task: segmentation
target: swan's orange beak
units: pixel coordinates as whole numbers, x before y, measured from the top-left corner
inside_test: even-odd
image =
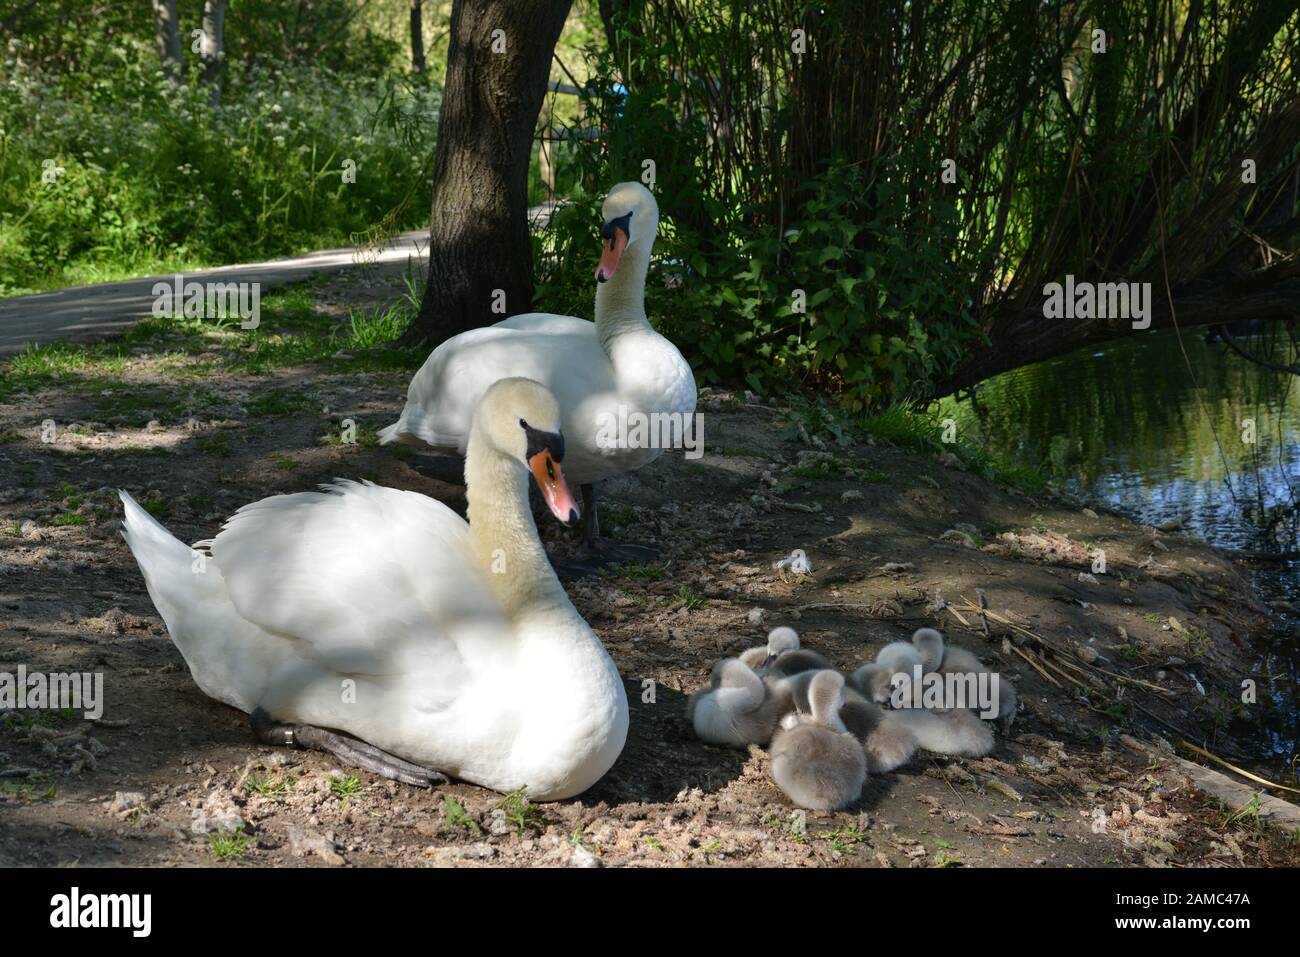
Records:
[[[595,273],[596,282],[602,283],[612,278],[616,271],[629,241],[628,232],[621,226],[616,225],[612,229],[607,239],[603,239],[603,251]]]
[[[544,449],[529,458],[529,466],[546,502],[555,516],[562,524],[569,525],[576,523],[580,517],[580,511],[565,481],[559,464],[548,450]]]

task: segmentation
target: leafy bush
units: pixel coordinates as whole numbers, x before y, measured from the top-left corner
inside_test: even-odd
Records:
[[[47,74],[21,60],[21,44],[11,43],[0,68],[0,295],[113,277],[286,254],[343,243],[394,209],[393,227],[413,227],[428,218],[422,204],[409,201],[424,188],[439,94],[425,85],[372,80],[316,67],[251,70],[229,85],[220,107],[209,106],[207,90],[194,83],[171,83],[156,66],[156,56],[143,42],[103,43],[91,73]],[[356,163],[355,183],[343,182],[344,161]]]
[[[758,392],[783,392],[802,387],[839,392],[852,412],[875,409],[896,400],[924,395],[932,376],[957,360],[963,349],[979,341],[979,330],[972,316],[970,279],[951,258],[945,239],[952,234],[955,212],[945,203],[910,204],[885,173],[872,175],[855,166],[838,166],[805,184],[802,201],[783,233],[771,224],[746,225],[743,214],[732,217],[734,235],[712,240],[665,219],[647,291],[647,308],[659,328],[683,349],[701,383],[742,384]],[[583,193],[573,205],[562,209],[540,239],[539,309],[591,315],[591,271],[600,195]]]
[[[809,172],[796,173],[788,145],[802,126],[794,115],[802,75],[781,31],[732,29],[733,25],[800,15],[783,0],[765,0],[753,9],[735,0],[708,0],[697,19],[623,34],[615,54],[602,47],[588,49],[583,124],[601,129],[599,141],[570,136],[555,165],[560,189],[573,199],[537,239],[538,309],[591,315],[591,273],[601,198],[612,184],[652,170],[662,219],[647,290],[647,309],[656,325],[683,349],[701,383],[742,385],[762,393],[809,389],[838,393],[852,412],[878,409],[896,401],[928,395],[930,384],[982,338],[972,309],[980,294],[960,211],[945,191],[935,188],[939,158],[946,154],[942,127],[918,125],[906,109],[891,117],[887,148],[860,159],[826,157]]]

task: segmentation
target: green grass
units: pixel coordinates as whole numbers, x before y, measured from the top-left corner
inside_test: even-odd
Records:
[[[38,785],[27,782],[10,779],[0,779],[0,797],[9,797],[39,800],[52,800],[56,797],[57,789],[55,784],[50,784],[47,789],[39,793],[35,793]]]
[[[37,710],[29,710],[21,712],[11,712],[9,717],[4,722],[0,722],[0,727],[17,727],[28,733],[35,727],[56,728],[77,719],[77,713],[72,707],[54,710],[47,709]]]
[[[363,786],[361,779],[356,775],[333,777],[330,783],[330,791],[345,804],[348,799],[361,791]]]
[[[206,436],[196,441],[195,446],[201,453],[225,457],[232,454],[231,438],[225,434],[215,434],[217,435]]]
[[[839,853],[847,853],[850,847],[866,840],[866,836],[856,825],[846,824],[834,830],[818,835],[823,839],[830,841],[832,848]]]
[[[966,469],[987,479],[1031,494],[1042,491],[1046,486],[1046,478],[1035,469],[1015,464],[990,455],[983,450],[956,443],[942,442],[943,427],[938,416],[902,405],[895,405],[880,413],[864,417],[856,424],[863,432],[915,452],[932,455],[951,452],[962,462]]]
[[[212,832],[209,836],[210,848],[213,855],[219,860],[225,861],[242,859],[245,855],[248,848],[254,841],[253,837],[245,833],[242,827],[235,831],[226,833]]]
[[[142,507],[153,516],[161,520],[167,517],[171,513],[170,505],[161,499],[155,498],[151,499],[147,499],[141,502]]]
[[[609,567],[601,573],[607,576],[634,581],[644,581],[661,580],[666,576],[669,564],[665,563],[631,563]]]
[[[59,343],[28,347],[0,366],[0,400],[14,393],[55,387],[87,395],[104,418],[143,426],[146,413],[172,417],[195,412],[191,387],[179,400],[139,386],[123,386],[123,377],[135,365],[150,361],[159,367],[156,374],[160,382],[191,382],[196,377],[217,373],[266,375],[279,368],[320,363],[338,371],[416,370],[423,362],[428,351],[393,347],[416,313],[422,292],[420,281],[412,274],[406,278],[406,293],[394,303],[365,312],[355,311],[343,322],[318,311],[312,284],[298,284],[261,299],[261,323],[257,330],[243,330],[233,321],[149,317],[135,324],[115,341],[89,344]],[[248,416],[260,418],[320,413],[316,401],[298,390],[280,389],[254,396],[246,405]],[[141,357],[132,349],[149,350]]]
[[[58,527],[79,526],[85,526],[89,522],[86,516],[74,513],[63,513],[54,517],[51,521],[51,525]]]
[[[630,525],[636,521],[636,512],[631,506],[621,505],[613,503],[598,503],[597,507],[601,529]]]
[[[1261,814],[1260,792],[1255,792],[1248,803],[1238,810],[1227,817],[1227,824],[1240,827],[1257,832],[1263,829]]]
[[[684,585],[670,598],[670,603],[679,607],[685,607],[688,611],[693,611],[704,605],[707,600],[704,595]]]
[[[377,448],[380,444],[379,431],[355,420],[356,426],[351,442],[345,442],[342,429],[337,422],[326,422],[326,430],[319,439],[320,444],[339,448],[351,446],[362,448]],[[404,445],[393,445],[391,451],[403,458],[415,452],[412,447]]]
[[[798,467],[792,470],[792,474],[802,478],[818,481],[827,480],[836,477],[840,474],[840,468],[828,462],[819,462],[815,464]]]
[[[275,775],[252,772],[244,782],[244,791],[251,795],[256,795],[266,798],[280,797],[287,793],[293,782],[293,778],[286,774]]]
[[[528,801],[526,794],[526,787],[522,787],[506,795],[497,803],[496,808],[504,811],[506,819],[519,831],[543,831],[548,821],[537,806]]]
[[[443,833],[450,833],[454,827],[466,830],[475,835],[481,834],[481,828],[458,801],[449,795],[445,795],[442,808],[444,820]]]

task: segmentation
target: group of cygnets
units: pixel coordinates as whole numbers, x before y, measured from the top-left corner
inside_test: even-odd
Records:
[[[994,738],[990,725],[969,708],[883,707],[892,700],[896,675],[930,674],[989,675],[991,670],[969,651],[949,644],[932,628],[917,629],[910,642],[898,641],[886,645],[874,659],[845,676],[816,651],[801,647],[797,632],[783,625],[769,632],[767,643],[715,663],[707,686],[688,698],[687,717],[697,735],[706,742],[738,747],[754,744],[769,747],[773,781],[795,804],[812,810],[841,809],[857,800],[869,774],[888,773],[907,763],[918,749],[951,756],[981,757],[993,750]],[[1009,683],[997,682],[997,720],[1008,729],[1016,711],[1016,696]]]

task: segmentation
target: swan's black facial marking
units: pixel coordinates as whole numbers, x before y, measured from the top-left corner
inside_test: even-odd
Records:
[[[531,460],[538,452],[549,451],[555,462],[563,462],[565,451],[563,434],[556,432],[550,432],[534,429],[522,418],[518,421],[525,432],[527,439],[526,460]]]
[[[630,210],[625,215],[611,219],[604,224],[600,232],[601,239],[608,241],[610,250],[614,248],[615,238],[615,230],[621,229],[624,234],[630,241],[630,220],[633,214]]]

